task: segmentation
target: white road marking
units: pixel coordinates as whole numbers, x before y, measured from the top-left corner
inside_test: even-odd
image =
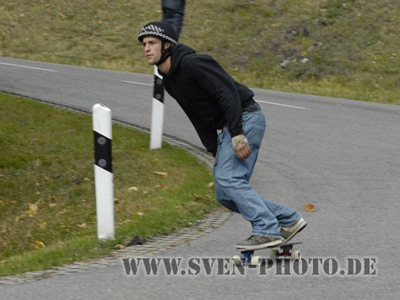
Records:
[[[58,71],[50,69],[47,69],[34,67],[23,65],[12,64],[8,63],[0,62],[1,65],[3,65],[17,67],[30,69],[43,71],[52,72],[58,72]]]
[[[266,101],[256,100],[257,102],[262,103],[274,105],[286,107],[290,108],[301,109],[306,110],[309,108],[307,108],[296,106],[283,104],[271,102]]]
[[[149,84],[137,82],[129,81],[122,81],[122,82],[138,85],[149,86],[153,86],[153,84]]]
[[[297,106],[290,105],[277,103],[265,101],[259,100],[255,100],[260,103],[261,103],[274,105],[286,107],[291,108],[307,110],[308,108],[301,107]],[[148,86],[153,86],[153,84],[149,84],[137,82],[131,81],[121,81],[123,82],[137,85]]]

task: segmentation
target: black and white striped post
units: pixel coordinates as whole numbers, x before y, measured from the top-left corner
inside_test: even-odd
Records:
[[[157,68],[155,65],[154,70],[154,85],[152,107],[151,134],[150,149],[157,149],[162,147],[163,122],[164,118],[164,94],[163,77],[159,73]]]
[[[95,104],[92,109],[93,115],[94,148],[95,156],[95,162],[94,166],[95,180],[96,208],[97,220],[97,235],[100,240],[114,239],[114,192],[112,166],[112,125],[111,110],[103,104]]]

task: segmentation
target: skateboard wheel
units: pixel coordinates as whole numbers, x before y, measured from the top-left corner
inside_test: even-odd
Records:
[[[252,256],[250,265],[254,266],[258,266],[260,260],[260,256]]]
[[[291,255],[292,260],[299,260],[301,256],[300,251],[298,250],[294,251],[293,251]]]
[[[279,255],[279,251],[277,250],[271,250],[270,253],[270,259],[274,259],[278,257]]]
[[[239,255],[235,255],[233,258],[233,263],[237,266],[241,265],[241,256]]]

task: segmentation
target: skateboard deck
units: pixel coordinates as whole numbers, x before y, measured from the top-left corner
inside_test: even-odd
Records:
[[[293,251],[293,246],[298,244],[302,244],[302,242],[288,242],[282,244],[255,249],[238,248],[236,249],[242,253],[239,255],[235,255],[233,258],[235,265],[244,265],[246,264],[255,266],[259,264],[260,256],[255,256],[254,253],[255,251],[267,249],[271,249],[270,254],[270,259],[289,259],[296,260],[300,259],[300,251],[298,250]],[[279,248],[281,251],[275,248]]]

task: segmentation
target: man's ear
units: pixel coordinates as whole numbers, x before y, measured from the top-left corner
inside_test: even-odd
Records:
[[[171,48],[171,43],[170,42],[166,42],[164,46],[164,48],[165,50],[169,48],[170,46]]]

